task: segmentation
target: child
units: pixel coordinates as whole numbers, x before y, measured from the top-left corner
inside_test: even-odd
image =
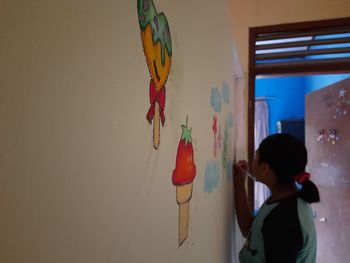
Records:
[[[309,204],[320,200],[318,189],[310,180],[310,175],[304,171],[307,163],[307,150],[301,142],[289,134],[274,134],[264,139],[257,150],[251,169],[256,180],[261,182],[268,186],[271,191],[271,195],[262,206],[254,219],[248,205],[245,184],[249,168],[246,161],[240,161],[234,165],[234,187],[236,210],[238,223],[242,233],[247,240],[239,255],[241,263],[251,262],[282,263],[316,263],[316,233],[314,223],[313,213]]]

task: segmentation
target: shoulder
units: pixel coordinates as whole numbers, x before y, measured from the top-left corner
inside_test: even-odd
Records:
[[[298,239],[302,239],[302,234],[298,208],[298,197],[288,198],[280,201],[270,213],[265,217],[262,230],[263,230],[263,234],[268,235],[272,233],[279,235],[286,235],[284,236],[292,235]]]
[[[297,219],[298,217],[298,200],[297,196],[292,198],[287,198],[282,200],[278,202],[274,209],[268,215],[265,220],[274,220],[285,219],[289,218],[290,219],[286,221],[290,221],[292,219]],[[282,221],[285,222],[285,220]]]

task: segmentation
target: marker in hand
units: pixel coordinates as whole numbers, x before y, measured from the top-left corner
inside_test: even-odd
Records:
[[[248,172],[247,175],[248,177],[255,181],[255,177]]]
[[[243,160],[241,160],[237,162],[236,161],[235,159],[234,161],[234,165],[238,171],[242,172],[242,174],[246,175],[250,178],[255,181],[255,177],[251,175],[248,171],[249,171],[249,167],[247,161]]]

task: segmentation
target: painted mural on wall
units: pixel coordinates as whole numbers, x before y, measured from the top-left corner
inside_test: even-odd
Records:
[[[225,82],[224,81],[222,85],[223,93],[223,101],[227,104],[231,103],[230,102],[230,98],[229,85]]]
[[[221,96],[219,89],[216,87],[212,87],[211,92],[211,98],[210,100],[211,106],[214,110],[212,129],[214,138],[213,145],[213,152],[214,158],[217,158],[217,154],[218,152],[221,147],[221,129],[219,125],[218,124],[218,119],[217,115],[221,112],[222,103]]]
[[[233,113],[230,111],[227,116],[225,121],[225,125],[223,142],[222,159],[222,165],[226,173],[228,179],[232,179],[233,175],[233,160],[232,160],[228,157],[229,153],[230,145],[230,138],[229,134],[232,134],[232,129],[234,124],[234,120]],[[230,104],[230,100],[231,96],[229,86],[226,82],[223,82],[222,87],[223,97],[223,101],[228,105]]]
[[[206,193],[210,193],[217,187],[219,179],[219,171],[217,163],[215,160],[211,160],[206,163],[205,171],[204,186],[204,192]]]
[[[236,148],[235,143],[234,141],[232,147],[233,151],[233,155],[232,158],[227,158],[226,174],[228,179],[232,179],[233,177],[233,166],[234,160],[236,157]],[[234,126],[234,117],[232,112],[229,112],[229,113],[226,120],[226,125],[227,129],[231,132],[232,135],[234,132],[233,128]],[[235,142],[235,137],[233,139]]]
[[[213,122],[212,126],[213,136],[214,143],[213,144],[213,154],[214,158],[217,158],[218,154],[219,149],[220,151],[221,146],[221,142],[222,138],[221,133],[221,129],[219,125],[217,123],[217,117],[215,114],[213,117]]]
[[[212,87],[211,92],[211,105],[216,113],[220,113],[221,111],[222,104],[220,91],[219,90],[217,87]]]
[[[141,32],[141,38],[143,46],[143,50],[145,55],[147,64],[151,78],[149,88],[149,94],[150,106],[146,116],[147,120],[151,125],[153,121],[153,145],[155,149],[159,149],[160,139],[160,121],[164,127],[165,119],[165,113],[164,115],[166,96],[166,90],[165,85],[170,71],[172,52],[172,45],[170,31],[167,19],[163,12],[157,13],[155,6],[152,0],[138,0],[137,3],[138,15],[138,19]]]
[[[194,162],[194,158],[192,140],[191,134],[192,130],[188,128],[188,117],[186,120],[186,125],[181,125],[182,132],[178,146],[176,158],[176,166],[173,172],[172,177],[172,181],[176,188],[176,198],[179,208],[179,226],[178,239],[179,247],[186,240],[188,236],[189,216],[190,202],[192,195],[193,185],[193,181],[196,175],[196,166]]]
[[[219,174],[225,174],[227,179],[232,179],[233,175],[232,165],[234,161],[229,158],[229,151],[232,150],[230,146],[230,134],[232,133],[232,129],[234,125],[234,119],[232,111],[228,112],[224,119],[224,123],[222,126],[219,121],[220,115],[224,115],[230,105],[230,98],[231,96],[229,86],[226,82],[222,82],[222,90],[215,86],[211,88],[210,99],[210,105],[214,111],[212,120],[213,120],[211,128],[213,133],[213,159],[206,162],[204,181],[204,193],[211,193],[217,187],[219,180]],[[225,127],[222,133],[221,127]]]

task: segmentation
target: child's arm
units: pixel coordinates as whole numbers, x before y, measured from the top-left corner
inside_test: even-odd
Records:
[[[248,165],[246,161],[240,161],[237,163],[235,163],[233,167],[234,171],[234,189],[235,207],[237,218],[238,224],[243,236],[246,238],[250,230],[251,225],[254,218],[248,204],[247,192],[245,187],[249,169]]]

